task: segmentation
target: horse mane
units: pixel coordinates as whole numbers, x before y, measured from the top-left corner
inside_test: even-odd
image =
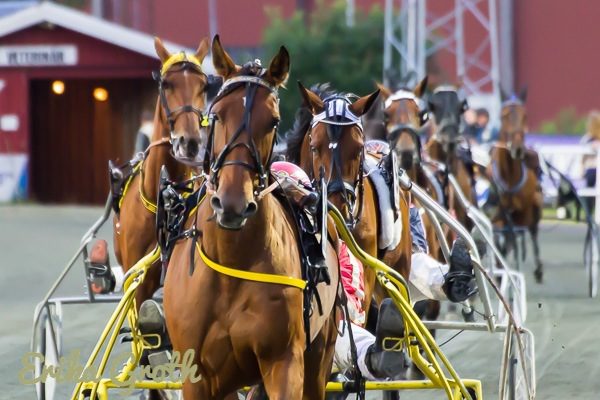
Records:
[[[308,107],[304,104],[297,109],[293,125],[291,129],[285,134],[287,145],[286,154],[287,160],[293,163],[298,164],[300,160],[301,149],[302,143],[307,132],[313,117],[312,113]],[[331,96],[336,94],[330,83],[314,84],[313,86],[309,89],[320,97],[323,100]],[[345,94],[339,94],[343,96],[348,96]]]

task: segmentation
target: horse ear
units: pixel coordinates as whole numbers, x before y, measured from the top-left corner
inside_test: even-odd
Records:
[[[213,65],[218,75],[219,75],[226,79],[236,71],[236,66],[234,62],[228,54],[223,48],[220,41],[219,35],[215,35],[213,39],[212,46],[212,53]]]
[[[298,81],[299,90],[303,98],[303,105],[309,108],[313,114],[318,114],[324,110],[324,104],[321,98],[316,94],[310,90],[305,88],[302,83]]]
[[[208,38],[204,37],[201,41],[196,51],[195,55],[197,59],[201,62],[202,62],[208,53],[209,49],[209,42]]]
[[[351,105],[349,107],[350,111],[357,116],[361,116],[369,111],[369,110],[379,95],[380,91],[379,89],[369,95],[362,97],[357,100]]]
[[[519,96],[520,100],[524,103],[526,102],[528,92],[528,88],[527,85],[522,88]]]
[[[166,49],[161,40],[159,37],[155,37],[154,40],[154,44],[156,52],[156,53],[161,61],[162,62],[164,63],[171,55],[167,49]]]
[[[384,85],[383,84],[376,81],[375,84],[384,100],[391,96],[392,95],[392,91]]]
[[[285,47],[281,46],[278,53],[274,56],[269,65],[268,70],[268,76],[273,82],[275,86],[279,86],[285,83],[288,77],[290,68],[290,58],[289,53]]]
[[[420,98],[424,95],[427,88],[428,80],[428,76],[426,75],[415,87],[413,91],[414,95]]]

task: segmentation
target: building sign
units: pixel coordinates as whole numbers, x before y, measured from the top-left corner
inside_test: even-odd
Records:
[[[61,66],[76,65],[78,61],[78,50],[76,46],[72,45],[28,45],[22,46],[0,46],[0,66],[16,67],[21,66]]]
[[[27,168],[28,154],[0,154],[0,203],[26,198],[27,190]]]

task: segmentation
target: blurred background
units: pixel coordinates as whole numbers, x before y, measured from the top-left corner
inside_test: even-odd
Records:
[[[45,1],[0,1],[0,201],[95,204],[104,201],[108,188],[106,166],[108,158],[122,162],[130,158],[144,111],[152,111],[156,100],[156,88],[150,73],[159,67],[152,43],[154,34],[164,39],[171,51],[196,48],[201,38],[218,33],[238,64],[260,57],[265,64],[280,44],[286,45],[292,56],[292,71],[287,89],[282,94],[283,133],[289,126],[300,100],[295,81],[300,79],[306,86],[330,80],[337,89],[363,95],[374,90],[376,80],[392,85],[415,83],[428,73],[431,87],[445,83],[461,85],[474,111],[487,110],[490,127],[497,123],[501,92],[510,93],[528,87],[527,103],[530,132],[542,134],[540,141],[558,140],[557,145],[577,143],[586,130],[586,115],[600,103],[600,80],[593,78],[600,67],[600,55],[595,44],[600,1],[582,0],[567,3],[562,0],[337,0],[243,0],[81,0]],[[212,66],[208,58],[204,65],[209,72]]]

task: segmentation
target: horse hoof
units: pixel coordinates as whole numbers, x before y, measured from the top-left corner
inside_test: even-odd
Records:
[[[541,269],[537,269],[534,271],[534,275],[535,277],[536,283],[540,284],[543,283],[543,272]]]

